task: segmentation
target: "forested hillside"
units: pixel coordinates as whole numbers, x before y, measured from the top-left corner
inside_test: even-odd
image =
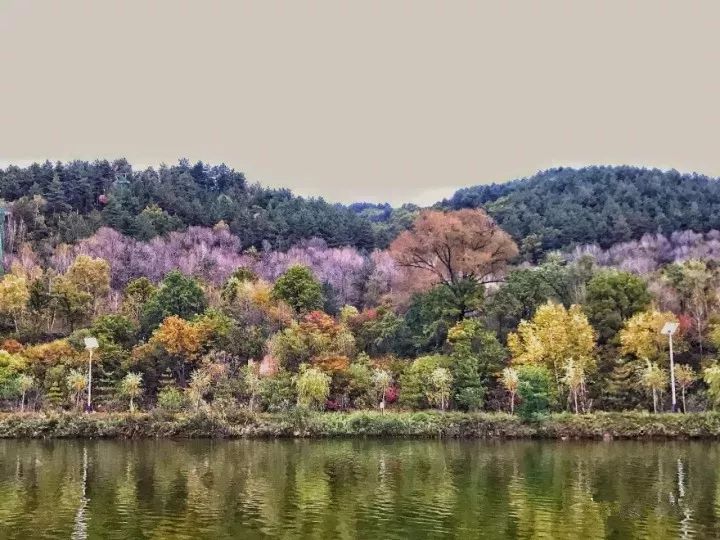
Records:
[[[427,209],[360,203],[345,207],[247,184],[243,175],[226,167],[187,163],[135,172],[123,161],[11,167],[0,174],[0,188],[10,215],[5,232],[4,276],[0,277],[0,408],[78,410],[90,395],[96,407],[110,411],[136,407],[226,415],[246,411],[293,411],[373,408],[516,411],[527,418],[554,410],[588,411],[669,408],[668,341],[660,331],[669,321],[680,324],[674,338],[677,387],[683,410],[701,411],[720,406],[720,236],[715,211],[719,203],[714,179],[627,168],[601,168],[549,171],[529,180],[459,192],[446,206],[481,206],[485,208]],[[84,340],[96,337],[100,345],[91,368]],[[581,244],[563,253],[548,253],[549,249]],[[620,238],[628,240],[603,249],[609,241]]]
[[[284,189],[270,189],[248,183],[243,174],[224,165],[214,166],[182,160],[176,165],[134,170],[126,160],[89,162],[45,163],[22,167],[11,166],[0,172],[0,198],[11,203],[13,212],[23,229],[9,228],[21,236],[9,240],[16,245],[24,241],[47,244],[49,249],[60,243],[72,243],[88,237],[104,225],[140,241],[192,226],[212,226],[222,220],[239,239],[242,248],[285,250],[303,240],[321,237],[330,247],[347,245],[363,250],[387,247],[398,234],[409,227],[420,209],[410,203],[394,209],[388,204],[356,203],[348,206],[328,203],[321,199],[299,197]],[[720,228],[720,182],[708,177],[632,167],[590,167],[581,169],[563,168],[545,171],[531,177],[500,184],[480,185],[460,190],[436,206],[447,209],[484,208],[518,243],[523,258],[536,263],[545,252],[587,244],[598,244],[602,248],[640,238],[647,233],[669,234],[681,230],[704,232]]]
[[[239,239],[243,247],[286,249],[303,239],[322,238],[331,246],[350,245],[363,249],[387,245],[394,232],[387,232],[388,224],[374,226],[370,220],[342,205],[330,204],[320,199],[301,198],[284,189],[269,189],[247,183],[244,175],[223,165],[213,166],[181,160],[177,165],[135,171],[126,160],[92,162],[42,163],[23,168],[12,166],[0,171],[0,198],[11,202],[18,227],[21,221],[24,229],[9,231],[21,234],[19,240],[55,245],[61,242],[71,243],[91,235],[101,226],[107,226],[139,240],[144,240],[189,226],[212,226],[223,220]]]
[[[579,244],[599,244],[604,249],[616,243],[637,239],[647,233],[670,233],[681,230],[707,231],[720,228],[720,182],[707,176],[625,166],[617,167],[598,166],[579,169],[561,168],[544,171],[531,177],[502,184],[480,185],[459,190],[449,199],[441,203],[444,207],[454,209],[483,207],[520,245],[527,258],[536,258],[541,253],[549,250],[566,248]]]

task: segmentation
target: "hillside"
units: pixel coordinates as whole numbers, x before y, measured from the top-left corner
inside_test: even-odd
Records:
[[[12,166],[0,171],[0,198],[11,203],[14,220],[8,230],[9,249],[25,240],[50,248],[60,243],[74,243],[95,233],[103,225],[141,241],[191,226],[211,227],[224,220],[243,248],[285,250],[303,240],[319,237],[331,247],[348,245],[364,251],[387,247],[396,235],[409,227],[420,208],[409,203],[396,209],[387,204],[356,203],[351,205],[331,204],[319,198],[302,198],[285,189],[271,189],[249,183],[243,174],[224,165],[214,166],[182,160],[175,165],[135,170],[123,160],[107,161],[33,164],[24,168]],[[561,168],[541,172],[533,176],[500,184],[480,185],[460,190],[435,206],[452,209],[484,207],[519,244],[524,258],[536,262],[545,251],[595,243],[603,248],[640,238],[647,233],[669,234],[683,230],[705,232],[720,228],[720,182],[706,176],[632,167],[597,166],[579,169]]]
[[[603,249],[617,243],[640,238],[645,233],[659,233],[667,234],[680,230],[692,230],[702,232],[720,228],[720,182],[707,176],[625,166],[596,166],[578,169],[561,168],[544,171],[530,177],[502,184],[480,185],[459,190],[451,198],[440,203],[444,207],[452,209],[483,207],[522,245],[526,254],[569,247],[579,244],[599,244]]]
[[[214,166],[182,160],[176,165],[134,170],[126,160],[100,160],[93,162],[80,161],[34,164],[24,168],[12,166],[0,171],[0,198],[12,203],[15,227],[11,226],[9,232],[21,235],[14,244],[24,240],[42,244],[73,243],[92,234],[103,225],[139,240],[148,240],[158,235],[192,226],[212,226],[224,220],[233,234],[238,236],[243,247],[286,249],[301,240],[315,237],[325,240],[330,246],[351,245],[365,250],[387,244],[387,240],[368,219],[341,205],[330,204],[321,199],[299,197],[284,189],[269,189],[247,183],[244,175],[224,165]]]

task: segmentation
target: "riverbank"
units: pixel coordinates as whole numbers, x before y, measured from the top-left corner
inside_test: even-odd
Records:
[[[720,413],[671,414],[651,414],[639,412],[597,413],[588,415],[554,414],[532,422],[523,422],[519,418],[500,413],[420,412],[389,412],[383,415],[373,411],[362,411],[347,413],[307,413],[293,412],[282,414],[236,412],[226,415],[213,414],[107,413],[80,414],[68,413],[0,413],[0,438],[113,438],[124,439],[147,438],[269,438],[386,437],[516,439],[520,438],[553,439],[667,439],[720,438]]]

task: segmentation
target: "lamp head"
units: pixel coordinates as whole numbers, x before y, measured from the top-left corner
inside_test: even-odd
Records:
[[[675,322],[667,322],[663,327],[660,332],[661,334],[665,335],[670,336],[674,335],[677,330],[679,326],[679,323]]]

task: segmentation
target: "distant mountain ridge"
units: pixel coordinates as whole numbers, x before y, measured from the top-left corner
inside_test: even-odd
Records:
[[[452,197],[441,202],[439,206],[450,209],[483,207],[529,252],[568,248],[579,244],[597,244],[605,248],[617,243],[637,239],[647,233],[670,233],[681,230],[707,231],[720,228],[720,181],[707,176],[628,166],[591,166],[583,168],[557,168],[540,172],[533,176],[500,184],[479,185],[458,190]]]
[[[60,242],[73,243],[90,236],[104,225],[142,241],[193,225],[209,227],[223,221],[239,239],[244,250],[250,247],[285,250],[303,240],[319,236],[331,246],[351,245],[364,251],[385,247],[403,230],[408,229],[421,208],[410,203],[394,209],[388,204],[358,202],[348,205],[326,203],[323,199],[299,197],[284,189],[269,189],[247,182],[243,174],[224,165],[215,166],[181,160],[175,165],[135,170],[125,159],[113,161],[38,163],[26,167],[10,166],[0,170],[0,197],[12,205],[17,241],[54,245]],[[720,181],[706,176],[628,166],[594,166],[582,168],[559,168],[543,171],[527,178],[460,189],[433,207],[451,209],[483,207],[517,241],[526,260],[536,261],[548,250],[569,249],[579,245],[596,244],[603,248],[640,238],[647,233],[669,234],[687,230],[702,232],[720,228]]]

